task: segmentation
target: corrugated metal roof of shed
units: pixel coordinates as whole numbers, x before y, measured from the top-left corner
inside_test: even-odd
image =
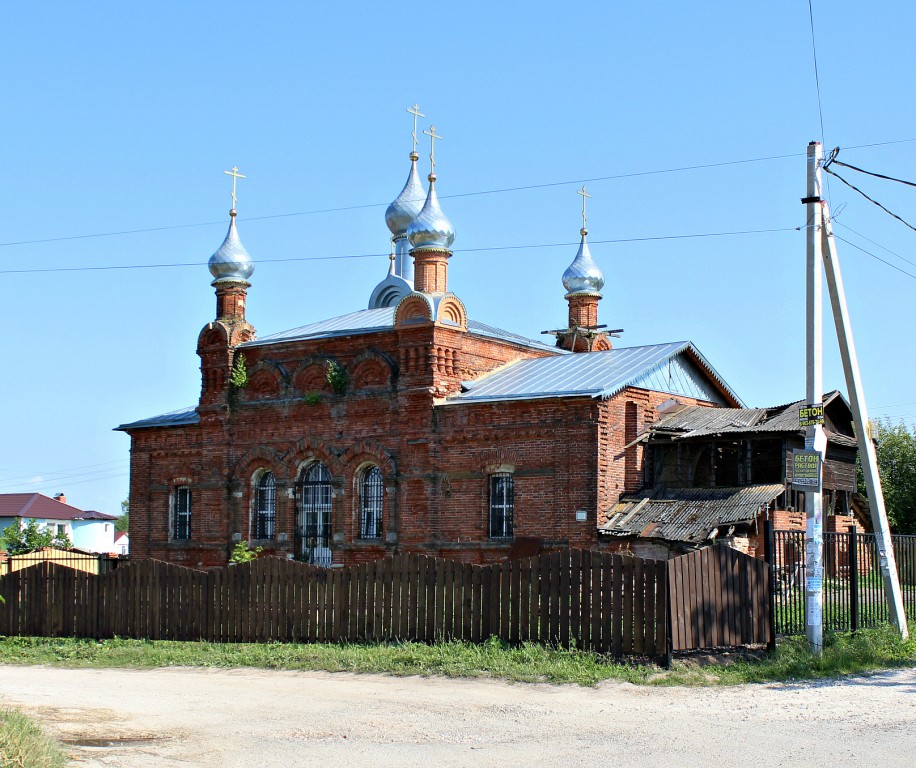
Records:
[[[799,421],[799,408],[805,404],[805,400],[799,400],[792,403],[766,408],[737,408],[713,409],[697,406],[688,406],[663,417],[650,428],[650,432],[682,432],[675,439],[692,439],[726,434],[799,433],[803,431]],[[828,439],[837,444],[851,447],[857,445],[854,437],[827,430]],[[823,396],[825,405],[842,396],[836,390]]]
[[[683,431],[692,434],[709,431],[713,432],[730,431],[735,428],[744,431],[758,423],[767,414],[767,409],[759,408],[739,408],[713,409],[703,406],[686,406],[676,412],[662,417],[653,426],[653,430],[666,431]]]
[[[614,536],[639,536],[695,543],[705,540],[711,531],[719,526],[747,522],[756,518],[762,505],[770,502],[786,490],[781,483],[743,487],[697,488],[672,488],[641,493],[621,500],[613,509],[609,521],[599,528],[599,533]]]

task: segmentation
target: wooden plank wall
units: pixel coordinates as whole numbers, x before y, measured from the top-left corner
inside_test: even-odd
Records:
[[[580,648],[619,655],[664,656],[667,650],[666,562],[572,549],[485,566],[410,554],[339,569],[325,569],[287,560],[267,557],[218,570],[197,571],[157,561],[139,561],[102,575],[84,574],[49,562],[1,577],[0,635],[140,638],[226,642],[325,642],[411,640],[426,642],[452,639],[476,643],[495,636],[510,644],[529,642]]]
[[[769,564],[725,546],[711,546],[673,559],[667,562],[670,600],[671,647],[675,651],[769,643],[771,630],[768,612]]]

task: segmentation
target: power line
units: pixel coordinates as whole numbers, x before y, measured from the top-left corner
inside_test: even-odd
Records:
[[[71,486],[94,482],[100,482],[129,476],[129,473],[121,472],[123,473],[104,475],[96,477],[74,476],[74,477],[83,479],[66,479],[67,487]],[[49,486],[54,485],[57,481],[52,480],[50,481],[33,481],[4,486],[4,488],[15,488],[25,486]]]
[[[698,233],[598,240],[589,241],[592,245],[601,244],[612,244],[719,237],[797,231],[800,227],[782,227],[776,228],[734,231]],[[190,267],[203,267],[206,262],[184,262],[178,263],[139,265],[113,265],[0,270],[0,274],[21,274],[98,271]],[[272,263],[303,262],[326,260],[340,260],[389,257],[388,253],[375,253],[373,254],[356,254],[333,256],[292,257],[275,259],[258,259],[258,264]],[[562,243],[547,243],[462,249],[456,249],[454,253],[466,253],[524,249],[553,248],[559,247],[570,248],[577,246],[579,242],[566,242]]]
[[[841,176],[833,171],[825,164],[822,169],[827,173],[834,176],[846,185],[858,193],[866,199],[894,218],[898,220],[915,232],[916,228],[904,219],[888,209],[883,205],[872,198],[857,187],[846,180]]]
[[[128,463],[127,459],[117,460],[87,465],[83,465],[62,470],[48,471],[34,471],[10,477],[0,478],[0,483],[8,483],[12,481],[22,480],[39,476],[43,479],[40,482],[46,481],[51,482],[61,478],[55,476],[69,475],[67,473],[77,472],[79,477],[80,470],[84,470],[91,469],[95,471],[90,474],[112,471],[112,465],[120,465]],[[3,472],[21,472],[21,470],[0,470]],[[97,469],[102,466],[106,469]]]
[[[856,244],[838,235],[834,231],[833,237],[845,243],[870,256],[880,262],[894,269],[911,278],[916,279],[916,274],[913,274],[876,255]]]
[[[812,0],[808,0],[812,51],[812,56],[816,87],[817,100],[822,146],[826,146],[821,93],[818,68],[813,15],[813,9]],[[832,208],[832,199],[830,189],[829,178],[825,178],[827,196]]]
[[[916,187],[916,183],[882,174],[865,170],[853,165],[847,164],[838,160],[834,157],[831,161],[831,164],[839,165],[861,173],[882,179],[892,181],[914,187]]]
[[[515,187],[507,187],[446,195],[440,195],[440,199],[489,195],[527,190],[596,182],[682,172],[786,159],[794,157],[804,157],[804,152],[791,152],[783,155],[772,155],[719,162],[688,165],[604,176],[599,176],[589,179],[573,179],[569,181],[558,181]],[[191,224],[173,224],[160,227],[145,227],[137,229],[124,229],[107,232],[94,232],[82,235],[66,235],[25,240],[13,240],[0,244],[0,249],[20,245],[32,245],[64,242],[70,240],[85,240],[93,238],[143,234],[154,232],[164,232],[177,229],[192,229],[196,227],[209,227],[227,223],[222,219],[218,221],[204,221]],[[382,208],[389,203],[364,203],[359,205],[347,205],[334,208],[317,208],[306,211],[296,211],[255,216],[240,217],[240,221],[265,221],[269,219],[281,219],[296,216],[309,216],[325,213],[337,213],[360,210],[366,208]],[[916,138],[872,142],[868,144],[853,144],[845,149],[867,149],[915,142]]]
[[[711,163],[682,166],[597,177],[586,179],[579,179],[446,195],[440,195],[440,199],[445,199],[503,193],[578,184],[705,169],[799,157],[805,154],[798,152]],[[148,233],[220,225],[225,224],[225,220],[120,230],[45,238],[0,242],[0,247],[7,247]],[[386,206],[390,203],[371,203],[247,217],[239,217],[244,222],[351,211]],[[916,137],[847,146],[847,150],[862,149],[916,142]]]
[[[837,220],[834,215],[832,218],[832,222],[841,226],[865,240],[873,244],[904,262],[913,266],[916,266],[916,262],[910,260],[906,258],[877,242],[864,235],[851,227],[842,222]]]
[[[813,61],[817,95],[818,109],[822,141],[822,145],[825,145],[825,136],[823,116],[817,59],[813,13],[812,0],[808,0],[812,50]]]
[[[801,156],[800,152],[767,156],[702,164],[690,165],[586,178],[476,191],[446,195],[439,195],[440,199],[450,199],[513,192],[647,176],[713,168],[791,158]],[[6,242],[0,243],[0,247],[4,247],[136,234],[218,225],[225,224],[225,220],[115,231]],[[240,218],[245,221],[256,221],[321,214],[342,212],[379,207],[386,207],[389,203],[362,204]]]

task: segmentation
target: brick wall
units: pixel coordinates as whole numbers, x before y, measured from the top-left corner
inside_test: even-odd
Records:
[[[514,536],[536,540],[541,548],[599,546],[596,528],[622,493],[642,486],[643,445],[633,442],[669,394],[629,389],[604,402],[590,398],[558,398],[490,403],[446,403],[444,397],[459,390],[461,383],[520,358],[548,355],[552,352],[470,334],[457,329],[420,321],[382,332],[243,348],[250,381],[229,406],[228,374],[235,353],[231,345],[232,330],[211,322],[201,334],[202,384],[199,425],[132,430],[131,479],[132,555],[206,567],[225,564],[234,537],[251,541],[255,477],[266,469],[276,476],[276,538],[256,543],[275,555],[293,554],[296,536],[295,484],[303,467],[315,460],[325,463],[332,477],[331,535],[335,562],[362,562],[396,551],[419,551],[477,562],[503,559],[512,548],[512,539],[491,539],[488,534],[489,477],[498,471],[512,474],[515,494]],[[359,538],[359,477],[369,463],[380,467],[385,487],[382,539],[364,541]],[[192,496],[191,541],[175,541],[170,530],[170,512],[176,487],[189,485]],[[350,384],[345,394],[332,393],[325,371],[330,360],[346,371]]]

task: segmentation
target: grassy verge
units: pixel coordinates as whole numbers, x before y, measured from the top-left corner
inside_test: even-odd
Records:
[[[66,754],[30,719],[15,709],[1,709],[0,714],[0,764],[3,768],[15,766],[19,768],[63,768],[67,762]]]
[[[508,647],[494,639],[479,646],[454,642],[429,645],[410,643],[367,645],[353,644],[222,644],[198,642],[115,640],[104,641],[34,638],[0,638],[0,663],[41,664],[71,667],[109,667],[152,668],[178,666],[229,668],[234,667],[454,677],[487,677],[519,682],[571,683],[588,686],[606,680],[658,685],[731,685],[752,682],[814,679],[916,665],[916,638],[904,642],[889,629],[861,631],[857,635],[829,634],[822,659],[808,654],[803,638],[783,641],[774,653],[755,658],[734,655],[728,663],[699,664],[689,659],[677,661],[669,671],[650,663],[621,663],[593,653],[536,646]],[[916,623],[911,627],[911,638],[916,635]]]

